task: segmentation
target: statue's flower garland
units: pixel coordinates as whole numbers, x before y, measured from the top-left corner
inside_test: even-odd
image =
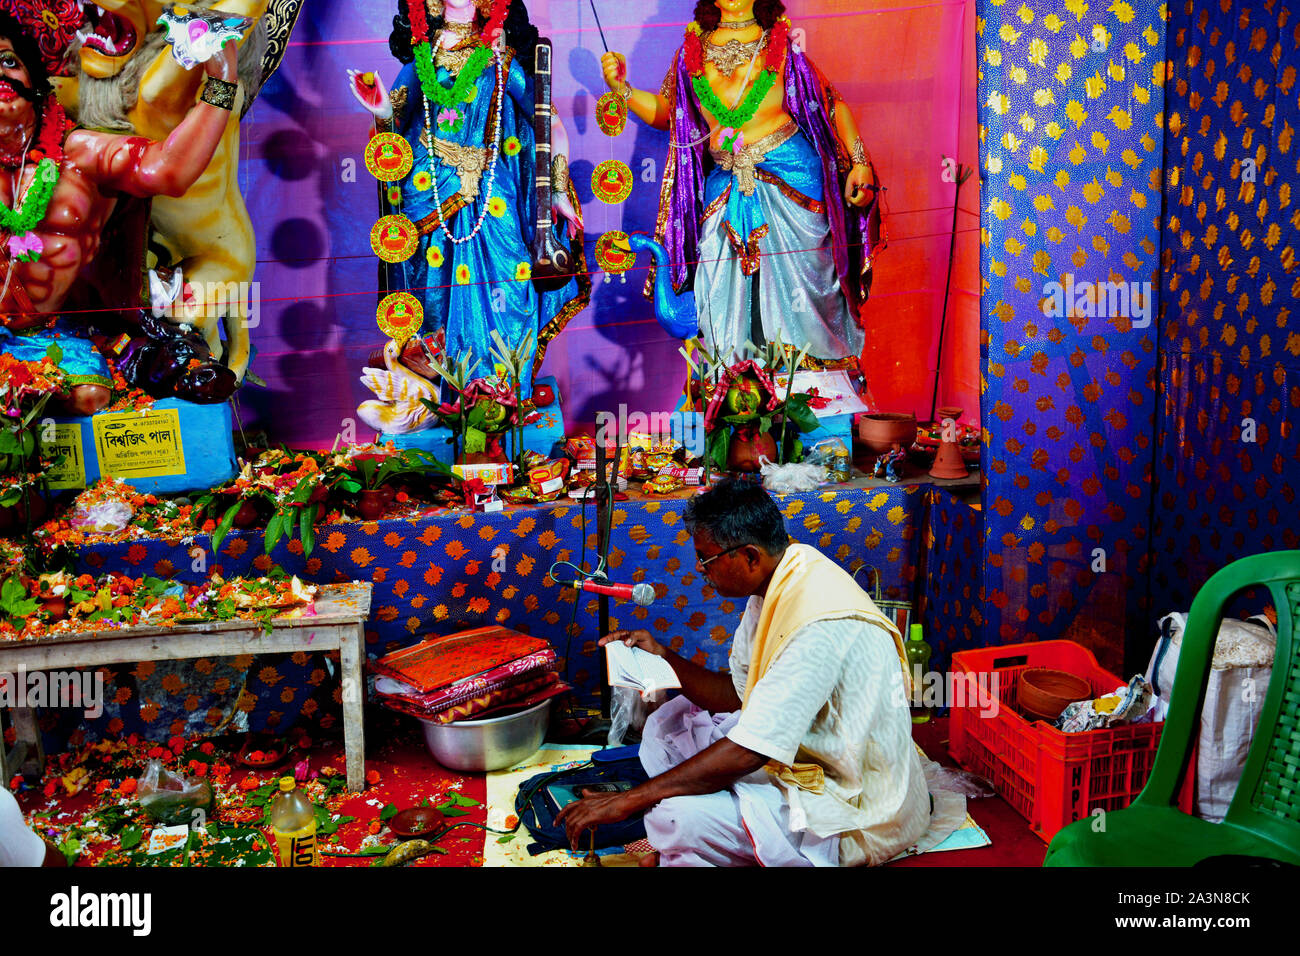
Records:
[[[439,83],[428,31],[427,15],[423,3],[415,0],[410,5],[410,19],[412,28],[416,69],[425,98],[438,104],[440,117],[451,113],[445,123],[440,120],[439,127],[445,132],[458,132],[464,122],[464,115],[458,106],[472,99],[477,80],[493,59],[492,45],[501,31],[509,5],[509,0],[496,0],[489,20],[479,40],[479,44],[449,88]]]
[[[60,177],[60,168],[64,156],[63,143],[69,124],[64,110],[52,95],[42,117],[40,137],[28,156],[37,164],[30,186],[15,209],[0,205],[0,229],[11,234],[7,247],[13,259],[26,262],[36,261],[43,251],[43,241],[33,231],[44,219],[51,199]]]
[[[728,108],[711,88],[704,74],[704,55],[702,31],[698,23],[692,22],[687,28],[685,40],[685,60],[687,68],[693,77],[692,85],[701,104],[723,127],[740,130],[751,120],[781,74],[788,45],[788,33],[790,21],[782,16],[770,32],[764,58],[764,66],[744,100],[734,109]]]
[[[465,118],[459,105],[473,98],[477,80],[490,62],[495,62],[497,74],[494,128],[496,140],[488,146],[489,159],[482,208],[474,227],[468,235],[460,238],[453,236],[439,216],[439,230],[455,245],[462,245],[474,239],[482,228],[491,202],[500,150],[501,121],[504,98],[502,61],[492,48],[502,31],[511,0],[495,0],[490,17],[479,39],[479,46],[449,88],[438,82],[429,35],[426,11],[421,0],[412,0],[410,12],[416,68],[422,90],[426,129],[432,137],[433,116],[430,104],[431,97],[439,104],[438,129],[447,133],[457,132],[463,127]],[[435,209],[442,209],[442,202],[437,183],[435,151],[431,148],[428,157],[433,185]]]

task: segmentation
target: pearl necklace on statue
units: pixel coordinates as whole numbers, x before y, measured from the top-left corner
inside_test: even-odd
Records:
[[[496,68],[494,127],[494,139],[487,147],[489,159],[486,175],[486,187],[481,203],[481,209],[473,230],[461,239],[452,235],[441,215],[442,205],[438,184],[436,165],[436,151],[430,147],[428,156],[434,196],[435,209],[439,212],[438,225],[443,234],[455,245],[462,245],[474,239],[483,227],[493,195],[500,148],[503,115],[504,87],[501,56],[493,52]],[[423,98],[426,128],[432,142],[432,118],[428,96]]]
[[[746,29],[757,24],[757,18],[752,18],[742,21],[720,21],[717,29],[736,30]]]
[[[428,159],[440,231],[455,245],[462,245],[474,239],[482,229],[491,203],[501,145],[504,94],[503,57],[492,46],[500,38],[511,0],[494,0],[488,22],[466,66],[460,71],[450,90],[437,82],[424,4],[416,0],[410,7],[413,47],[422,94],[427,135],[429,139]],[[455,114],[449,132],[457,132],[465,121],[458,105],[474,98],[470,91],[490,61],[495,64],[494,140],[487,146],[488,160],[485,191],[479,216],[472,232],[461,239],[452,236],[441,216],[442,202],[438,187],[436,150],[434,146],[435,128],[429,101],[431,90],[445,113]],[[452,26],[452,32],[460,33],[463,27]]]

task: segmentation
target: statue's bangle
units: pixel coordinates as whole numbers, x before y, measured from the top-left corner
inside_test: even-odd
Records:
[[[238,89],[238,84],[229,82],[213,76],[207,76],[202,90],[201,101],[215,107],[229,111],[233,109]]]
[[[566,194],[569,182],[568,162],[565,154],[557,154],[553,157],[552,166],[552,188],[554,192],[562,195]]]
[[[854,165],[870,166],[870,162],[867,156],[864,145],[860,136],[855,138],[851,151],[851,155]]]

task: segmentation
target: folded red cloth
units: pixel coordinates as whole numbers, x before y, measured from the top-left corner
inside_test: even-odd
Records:
[[[501,627],[493,626],[428,639],[416,645],[389,654],[369,665],[374,671],[412,686],[421,693],[433,692],[462,680],[484,674],[492,669],[549,649],[548,642]]]
[[[568,684],[560,680],[557,673],[550,671],[524,682],[518,682],[436,710],[426,708],[413,698],[379,693],[375,695],[379,702],[392,709],[421,719],[441,723],[484,716],[487,712],[522,706],[525,702],[534,703],[571,690]]]
[[[408,693],[395,691],[391,688],[384,688],[379,692],[403,697],[411,701],[413,705],[431,713],[450,707],[492,691],[537,678],[540,674],[557,669],[556,654],[549,648],[545,650],[491,669],[486,672],[429,693]]]
[[[572,687],[562,681],[553,685],[539,689],[521,698],[480,711],[474,714],[472,719],[480,720],[502,715],[508,711],[515,711],[525,709],[543,701],[572,691]]]

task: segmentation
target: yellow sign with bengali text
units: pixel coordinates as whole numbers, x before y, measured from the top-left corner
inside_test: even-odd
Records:
[[[124,479],[159,477],[184,474],[186,470],[178,409],[101,414],[93,418],[95,443],[101,474]]]
[[[86,487],[86,474],[82,446],[82,428],[79,423],[52,423],[39,426],[43,456],[52,459],[63,457],[47,474],[49,487],[53,489],[80,489]]]

